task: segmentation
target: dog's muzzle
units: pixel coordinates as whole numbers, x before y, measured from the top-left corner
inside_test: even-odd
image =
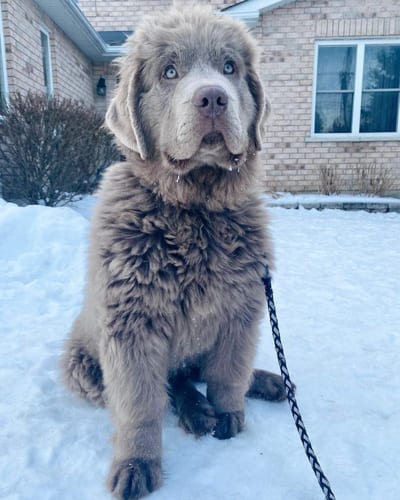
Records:
[[[228,103],[228,96],[225,90],[221,86],[213,85],[203,86],[196,90],[191,100],[193,104],[198,110],[201,115],[206,118],[212,119],[213,121],[220,116],[226,111]]]

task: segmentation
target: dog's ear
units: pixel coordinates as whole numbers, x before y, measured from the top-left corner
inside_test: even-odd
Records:
[[[131,66],[129,74],[125,68],[120,74],[120,82],[106,114],[106,123],[109,128],[115,135],[118,141],[124,146],[131,150],[138,152],[143,160],[147,159],[150,153],[149,148],[149,142],[146,133],[146,128],[143,122],[140,110],[140,102],[142,94],[144,91],[141,75],[142,69],[138,64],[134,69]]]
[[[265,95],[261,80],[254,68],[250,67],[247,74],[247,83],[250,91],[255,103],[256,115],[254,121],[251,125],[250,132],[254,141],[255,147],[257,151],[261,151],[262,145],[263,125],[270,111],[270,105]]]

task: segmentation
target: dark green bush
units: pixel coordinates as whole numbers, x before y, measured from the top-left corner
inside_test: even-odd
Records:
[[[96,112],[86,107],[80,102],[56,97],[48,98],[44,95],[31,93],[24,97],[19,94],[13,96],[8,107],[2,112],[0,119],[0,179],[1,195],[7,200],[23,204],[43,204],[51,206],[67,203],[76,196],[94,192],[103,170],[120,157],[111,135],[102,126],[104,118]]]

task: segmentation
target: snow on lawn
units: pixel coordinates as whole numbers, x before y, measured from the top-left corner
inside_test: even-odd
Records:
[[[400,215],[357,212],[288,210],[275,208],[270,210],[272,233],[276,244],[277,264],[274,285],[278,314],[290,371],[298,387],[298,401],[317,454],[339,500],[398,500],[400,479],[400,400],[399,396],[400,324]],[[59,382],[57,364],[63,341],[80,307],[83,292],[88,222],[79,212],[89,213],[91,202],[73,208],[20,207],[0,201],[0,498],[10,500],[98,500],[110,498],[104,485],[111,454],[110,438],[112,427],[108,411],[94,408],[67,393]],[[165,415],[164,450],[163,459],[166,476],[163,488],[153,495],[154,500],[309,500],[323,498],[303,451],[286,403],[275,404],[251,400],[247,402],[247,423],[245,431],[235,439],[221,442],[209,436],[198,440],[182,432],[170,411]],[[268,323],[263,322],[257,366],[278,370]]]

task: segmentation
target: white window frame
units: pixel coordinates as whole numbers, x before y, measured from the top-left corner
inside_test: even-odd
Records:
[[[314,70],[313,77],[312,117],[311,124],[311,140],[322,141],[361,141],[400,140],[400,96],[398,100],[397,127],[397,132],[359,132],[361,109],[362,87],[365,47],[367,45],[400,45],[400,38],[375,38],[371,39],[367,38],[355,38],[339,39],[317,40],[315,44]],[[340,46],[351,46],[356,47],[356,60],[354,90],[352,124],[352,132],[338,133],[315,133],[315,114],[317,87],[317,74],[319,46],[335,47]]]
[[[50,43],[50,31],[44,27],[40,27],[41,47],[42,50],[42,33],[46,38],[46,44],[45,48],[47,55],[47,63],[48,61],[47,74],[46,72],[48,85],[47,84],[46,94],[48,98],[54,95],[53,73],[52,68],[51,46]],[[45,69],[43,66],[43,74]],[[43,57],[42,62],[43,64]]]
[[[0,4],[0,83],[5,99],[5,103],[8,104],[9,102],[9,96],[8,81],[7,74],[6,59],[5,48],[3,28],[3,24],[1,8],[1,1]]]

